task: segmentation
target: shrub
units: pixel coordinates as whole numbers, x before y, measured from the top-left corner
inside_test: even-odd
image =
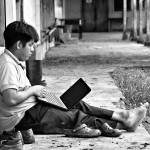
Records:
[[[136,107],[140,105],[140,103],[143,103],[147,101],[150,102],[150,67],[116,67],[114,71],[110,73],[110,75],[114,80],[115,84],[119,87],[122,93],[125,98],[124,100],[125,104],[131,107],[132,108]]]

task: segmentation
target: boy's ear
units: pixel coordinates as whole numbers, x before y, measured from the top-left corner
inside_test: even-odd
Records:
[[[16,45],[17,49],[21,49],[22,47],[22,42],[21,41],[17,41]]]

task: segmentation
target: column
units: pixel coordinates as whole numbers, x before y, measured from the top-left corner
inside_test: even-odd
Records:
[[[0,47],[3,46],[4,46],[3,31],[4,33],[5,25],[5,5],[4,0],[1,0],[0,3]]]
[[[147,30],[146,35],[146,40],[145,45],[149,45],[150,47],[150,0],[146,0],[146,32]]]
[[[127,28],[127,0],[123,0],[123,35],[122,39],[125,40],[127,39],[127,32],[126,34]]]
[[[6,6],[6,26],[12,22],[16,20],[16,0],[5,0]]]
[[[20,20],[23,21],[24,19],[24,10],[23,6],[24,2],[25,1],[21,0],[20,5]]]
[[[143,0],[139,0],[139,39],[141,42],[144,41],[143,36]]]
[[[136,39],[137,39],[137,7],[136,9],[137,4],[137,0],[133,0],[132,3],[133,7],[132,5],[133,9],[133,40]]]

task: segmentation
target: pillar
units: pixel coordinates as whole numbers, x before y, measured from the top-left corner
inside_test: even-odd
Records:
[[[143,32],[143,0],[139,0],[139,39],[141,42],[144,41]]]
[[[12,22],[16,20],[16,0],[5,0],[6,6],[6,26]]]
[[[21,0],[20,5],[20,20],[23,21],[24,19],[24,7],[23,6],[24,2],[25,1]]]
[[[0,46],[4,46],[3,31],[4,33],[5,27],[5,2],[6,1],[2,0],[0,2]]]
[[[21,6],[20,15],[20,19],[25,21],[35,27],[38,33],[38,28],[40,31],[40,16],[39,11],[40,13],[40,6],[43,4],[38,0],[21,0],[20,8]],[[42,59],[38,60],[36,60],[37,48],[38,47],[36,47],[33,54],[32,55],[26,62],[26,73],[29,80],[32,86],[33,85],[45,85],[45,81],[42,81]],[[42,52],[39,54],[41,57]],[[40,50],[41,51],[42,47]]]
[[[123,35],[122,39],[125,40],[127,39],[127,0],[123,0]]]
[[[133,40],[136,39],[137,39],[137,7],[136,9],[137,5],[137,0],[133,0],[132,3],[133,7],[132,5],[133,9]]]
[[[145,45],[149,45],[150,47],[150,1],[148,0],[146,0],[146,38]]]

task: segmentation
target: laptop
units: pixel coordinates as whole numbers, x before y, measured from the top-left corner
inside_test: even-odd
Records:
[[[45,98],[39,97],[38,96],[38,100],[49,104],[64,110],[69,110],[71,109],[81,100],[91,91],[91,89],[85,82],[81,77],[79,80],[78,80],[68,89],[59,97],[56,96],[48,91],[46,93]]]

